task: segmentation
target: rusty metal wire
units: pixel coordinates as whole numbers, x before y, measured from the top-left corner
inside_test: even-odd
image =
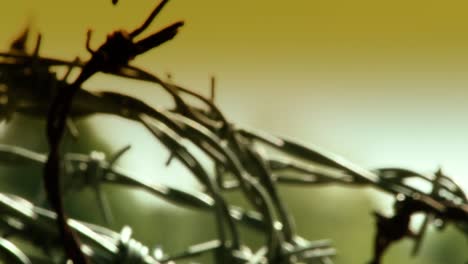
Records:
[[[153,74],[127,64],[131,59],[173,38],[183,23],[178,22],[140,41],[134,41],[135,36],[140,35],[168,1],[162,1],[142,25],[130,33],[116,30],[96,52],[89,45],[90,32],[86,46],[93,56],[86,62],[77,60],[70,62],[39,56],[40,37],[31,56],[25,49],[27,30],[13,43],[9,52],[0,54],[0,118],[8,121],[17,113],[43,118],[47,116],[48,153],[37,153],[17,146],[0,145],[0,162],[7,165],[34,164],[44,167],[44,182],[52,211],[41,208],[17,196],[0,193],[0,226],[8,231],[9,236],[0,239],[0,253],[13,263],[37,263],[7,238],[19,235],[41,249],[59,264],[70,258],[75,263],[167,263],[211,252],[218,263],[331,263],[336,252],[329,241],[309,241],[299,236],[287,205],[278,190],[279,184],[315,186],[337,184],[356,188],[370,187],[395,196],[395,209],[392,218],[375,213],[376,227],[374,255],[370,263],[380,263],[385,250],[393,243],[405,237],[415,239],[414,254],[418,252],[427,226],[437,219],[439,223],[452,223],[468,237],[468,198],[461,188],[441,171],[429,176],[399,168],[364,169],[336,155],[280,137],[236,126],[227,119],[214,102],[214,88],[210,99],[190,89],[165,81]],[[189,247],[185,252],[169,255],[160,250],[155,256],[147,246],[131,238],[131,227],[124,228],[120,234],[106,228],[67,218],[63,209],[61,188],[65,193],[88,187],[94,188],[102,216],[108,224],[114,220],[101,188],[101,184],[115,184],[143,190],[166,201],[196,210],[211,212],[217,224],[218,239]],[[171,154],[171,159],[178,159],[204,187],[204,191],[188,192],[161,184],[142,181],[114,164],[128,149],[128,145],[108,160],[102,152],[94,149],[90,154],[60,153],[61,140],[66,130],[78,136],[72,120],[100,113],[112,114],[134,121],[147,129]],[[174,101],[174,109],[155,108],[134,97],[114,92],[91,92],[81,89],[82,84],[97,72],[148,82],[168,93]],[[238,231],[238,224],[260,231],[265,239],[262,248],[252,249],[247,247]],[[249,210],[230,204],[223,194],[231,190],[240,190],[254,210]],[[209,172],[184,142],[190,142],[213,161],[216,173]],[[417,235],[409,232],[409,220],[413,214],[422,212],[427,216]],[[428,194],[406,183],[409,178],[417,178],[431,184],[433,190]],[[51,66],[66,66],[69,70],[64,78],[58,80]],[[74,82],[68,82],[68,74],[74,68],[80,68],[80,74]],[[47,249],[63,247],[65,254],[53,257]],[[193,105],[181,95],[190,96],[202,102],[203,107]],[[280,157],[267,152],[272,148],[281,153]],[[45,236],[50,237],[45,243],[37,243],[38,239]]]

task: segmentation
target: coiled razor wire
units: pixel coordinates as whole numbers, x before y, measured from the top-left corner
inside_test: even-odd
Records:
[[[386,217],[376,213],[376,230],[372,263],[380,263],[385,250],[393,243],[405,237],[415,239],[413,254],[417,253],[428,225],[436,219],[439,224],[453,223],[462,233],[468,236],[468,207],[467,196],[461,188],[440,170],[433,176],[399,168],[383,168],[371,171],[355,165],[336,155],[283,138],[245,128],[240,128],[230,122],[214,103],[214,79],[210,98],[178,85],[164,81],[153,74],[127,64],[131,59],[174,38],[184,22],[177,22],[139,41],[135,41],[168,2],[163,0],[140,27],[131,32],[120,30],[113,33],[99,49],[94,50],[89,46],[90,31],[86,47],[93,57],[85,63],[77,59],[71,62],[39,56],[40,36],[32,54],[27,53],[25,46],[28,36],[28,29],[12,43],[10,51],[0,55],[4,59],[0,64],[0,117],[8,121],[17,113],[47,118],[49,153],[39,153],[12,145],[0,145],[0,162],[10,166],[21,164],[35,164],[44,167],[44,183],[51,210],[42,208],[13,194],[0,193],[0,224],[8,235],[0,238],[0,254],[11,263],[39,263],[14,244],[10,238],[18,236],[43,250],[53,263],[64,263],[67,258],[75,263],[167,263],[211,252],[217,263],[331,263],[336,251],[328,240],[308,241],[297,234],[292,216],[277,189],[279,184],[306,185],[340,184],[356,187],[372,187],[395,196],[395,208],[393,217]],[[168,255],[160,248],[152,249],[131,237],[132,229],[126,225],[120,233],[102,227],[69,218],[65,215],[62,200],[62,194],[90,186],[94,189],[103,219],[109,224],[113,221],[112,213],[101,189],[101,184],[115,184],[143,190],[179,206],[211,212],[217,224],[218,239],[190,246],[184,252]],[[64,131],[79,136],[72,120],[98,113],[112,114],[140,123],[172,153],[169,160],[178,159],[204,187],[204,191],[190,192],[159,184],[142,181],[116,166],[116,162],[131,146],[125,147],[108,159],[97,149],[88,154],[59,152]],[[148,82],[170,94],[176,106],[172,109],[153,107],[131,96],[113,92],[91,92],[81,89],[81,85],[97,72]],[[262,248],[252,249],[244,244],[238,230],[239,224],[263,232],[265,239]],[[183,144],[184,140],[192,143],[213,161],[216,172],[214,176],[205,169],[195,154]],[[240,190],[250,203],[251,210],[229,204],[222,194],[231,190]],[[409,230],[410,217],[416,213],[423,213],[426,218],[416,235]],[[432,189],[428,194],[406,183],[415,177],[432,185]],[[52,70],[51,66],[67,66],[69,71],[60,80]],[[82,70],[75,81],[68,81],[69,73],[75,68]],[[204,107],[194,106],[186,100],[185,95],[202,102]],[[270,155],[265,147],[272,148],[281,153],[280,157]],[[63,254],[51,254],[50,248],[63,248]]]

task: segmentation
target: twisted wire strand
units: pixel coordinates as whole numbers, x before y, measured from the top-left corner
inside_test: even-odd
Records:
[[[84,64],[78,60],[70,62],[39,56],[40,36],[32,56],[24,52],[0,53],[5,60],[0,65],[1,95],[9,99],[0,104],[1,118],[9,119],[14,112],[43,117],[52,103],[48,118],[48,138],[51,148],[47,155],[12,146],[0,145],[0,162],[45,165],[45,177],[53,212],[35,206],[20,198],[0,193],[1,223],[14,233],[31,238],[52,234],[65,240],[68,253],[78,263],[86,263],[88,257],[96,263],[156,263],[191,257],[212,251],[219,263],[264,263],[293,262],[317,260],[328,264],[335,251],[327,242],[307,241],[297,235],[290,215],[277,190],[277,184],[313,185],[338,184],[353,186],[371,186],[397,197],[394,217],[384,217],[376,213],[377,225],[373,263],[379,263],[389,245],[408,235],[408,220],[415,212],[422,212],[456,224],[460,231],[468,235],[468,206],[466,194],[454,181],[441,173],[432,178],[400,168],[364,169],[334,154],[280,137],[244,128],[238,128],[231,124],[212,100],[190,89],[164,81],[155,75],[127,64],[132,58],[173,38],[182,24],[178,22],[139,41],[132,40],[143,31],[168,1],[162,1],[141,27],[128,34],[124,31],[117,31],[96,51],[91,50],[88,37],[87,47],[93,58]],[[218,225],[219,239],[189,247],[187,251],[158,259],[150,255],[149,248],[131,237],[131,227],[125,227],[120,234],[106,229],[67,218],[64,213],[60,193],[56,191],[61,185],[59,176],[63,163],[70,165],[71,185],[79,189],[87,184],[111,183],[140,188],[177,204],[214,212]],[[127,175],[114,168],[113,163],[80,154],[60,154],[60,144],[70,117],[85,117],[95,113],[108,113],[124,117],[141,123],[179,159],[208,190],[204,193],[186,192],[165,186],[141,181]],[[100,70],[108,74],[155,83],[174,98],[175,109],[159,109],[151,107],[136,98],[113,92],[92,93],[80,89],[83,83]],[[197,158],[181,144],[182,138],[188,140],[208,155],[224,173],[233,173],[235,180],[227,180],[221,175],[213,179],[203,168]],[[246,248],[238,234],[237,223],[242,223],[259,230],[266,235],[265,246],[256,251]],[[256,211],[249,211],[229,204],[222,191],[241,189]],[[6,238],[1,238],[0,250],[19,263],[29,263],[26,255]],[[75,66],[81,69],[79,77],[70,85],[66,80],[67,74],[60,81],[50,70],[50,66],[67,66],[70,72]],[[425,193],[405,183],[412,176],[429,182],[433,187],[432,193]],[[282,159],[273,159],[259,151],[262,144],[275,148],[283,154]],[[49,85],[25,86],[21,79],[35,80],[40,75]],[[191,106],[180,94],[190,95],[204,103],[204,108]],[[76,170],[76,162],[95,163],[93,172]],[[426,224],[424,224],[416,241],[415,252],[420,245]],[[15,47],[22,47],[27,38],[27,33],[16,41]],[[73,234],[79,234],[85,243],[81,244]],[[28,100],[29,104],[18,104],[19,99]],[[34,74],[26,75],[24,69],[30,69]],[[45,90],[42,97],[34,89]],[[53,228],[58,219],[60,229]],[[12,215],[19,221],[8,221]],[[231,239],[225,234],[227,229]]]

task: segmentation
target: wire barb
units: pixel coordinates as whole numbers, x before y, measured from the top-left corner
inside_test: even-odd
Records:
[[[170,0],[162,0],[155,8],[142,25],[130,33],[130,37],[133,38],[137,37],[140,34],[149,26],[156,16],[160,13],[163,8],[169,1]]]
[[[176,84],[169,78],[165,81],[155,75],[127,64],[135,57],[172,39],[184,22],[177,22],[138,41],[134,41],[152,22],[169,1],[163,0],[156,7],[142,25],[130,33],[120,30],[109,35],[105,43],[96,50],[91,49],[91,31],[87,32],[86,49],[93,55],[86,63],[65,61],[39,56],[40,36],[32,54],[28,55],[25,49],[27,32],[19,37],[9,53],[0,53],[5,62],[0,62],[0,90],[9,102],[0,104],[2,119],[16,112],[36,117],[48,115],[47,138],[50,147],[48,154],[38,153],[16,146],[0,145],[0,163],[5,165],[43,166],[45,187],[53,212],[39,207],[18,197],[0,193],[0,211],[8,236],[0,239],[0,251],[23,264],[36,263],[14,245],[8,238],[23,235],[39,248],[63,248],[75,264],[90,263],[141,263],[150,264],[191,258],[201,254],[212,253],[217,263],[331,263],[336,251],[329,241],[309,241],[298,236],[292,216],[278,190],[279,185],[286,184],[305,186],[336,184],[357,188],[369,186],[396,197],[394,214],[390,217],[375,213],[376,224],[373,263],[378,264],[390,246],[406,236],[415,240],[413,253],[418,252],[431,216],[447,223],[452,223],[463,233],[468,235],[468,207],[467,196],[461,187],[439,170],[434,177],[399,168],[382,168],[371,171],[354,164],[337,155],[284,138],[235,126],[229,122],[216,104],[216,80],[211,76],[209,97]],[[191,246],[180,253],[168,254],[158,248],[156,256],[151,256],[149,248],[132,238],[132,229],[125,226],[119,234],[106,228],[69,219],[64,211],[61,190],[67,193],[89,187],[94,189],[100,210],[107,224],[112,224],[111,206],[102,190],[102,184],[123,186],[141,190],[179,206],[212,213],[216,223],[218,238]],[[111,114],[135,121],[142,125],[170,151],[170,160],[177,159],[196,178],[203,188],[199,191],[186,191],[154,182],[143,181],[118,167],[116,163],[130,148],[130,144],[119,150],[107,160],[103,153],[93,150],[91,154],[61,153],[61,141],[67,128],[73,134],[74,126],[70,125],[70,120],[89,116],[97,113]],[[113,92],[91,92],[81,89],[82,84],[98,72],[144,81],[164,89],[174,100],[175,108],[166,109],[155,107],[129,95]],[[260,248],[255,250],[248,247],[239,232],[239,224],[261,233],[265,238]],[[223,196],[230,190],[238,190],[246,199],[247,205],[241,208]],[[418,233],[414,235],[409,229],[410,218],[416,213],[423,213],[426,217]],[[415,178],[432,184],[432,192],[426,193],[408,184],[408,180]],[[213,162],[216,176],[211,175],[210,170],[202,164],[199,150]],[[58,80],[51,66],[66,66],[68,70],[63,78]],[[70,85],[66,79],[74,67],[81,68],[81,73]],[[184,97],[198,100],[203,106],[196,106]],[[54,238],[37,246],[44,237]],[[38,85],[24,85],[24,79]]]

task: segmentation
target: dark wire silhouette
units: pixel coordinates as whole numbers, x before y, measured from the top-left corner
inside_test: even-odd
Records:
[[[332,263],[331,258],[336,253],[329,241],[308,241],[297,234],[292,216],[277,189],[279,184],[309,186],[335,184],[356,187],[372,187],[395,196],[394,216],[384,216],[375,211],[376,227],[372,264],[381,263],[383,255],[390,246],[405,237],[414,239],[413,255],[417,253],[428,225],[437,220],[443,224],[452,223],[468,237],[468,206],[467,197],[463,190],[440,170],[429,176],[401,168],[384,168],[368,170],[351,163],[336,155],[280,137],[239,127],[230,122],[215,104],[215,82],[212,78],[210,96],[206,97],[190,89],[165,81],[150,73],[128,64],[131,59],[174,38],[183,23],[177,22],[141,40],[135,40],[161,11],[168,1],[161,1],[141,26],[131,32],[121,30],[112,33],[99,49],[93,50],[90,44],[91,30],[85,46],[92,56],[86,63],[76,59],[70,62],[39,56],[41,38],[39,34],[33,53],[29,56],[25,48],[29,30],[25,30],[12,44],[9,52],[0,54],[4,60],[0,63],[0,118],[8,121],[17,113],[38,117],[48,116],[47,133],[50,148],[47,154],[37,153],[16,146],[0,145],[0,162],[9,166],[22,164],[44,166],[44,185],[53,211],[48,211],[18,197],[0,193],[0,206],[4,217],[15,217],[22,225],[7,223],[9,235],[0,239],[0,249],[14,263],[37,263],[8,240],[8,236],[23,236],[34,241],[52,230],[56,231],[52,236],[61,238],[62,244],[51,244],[46,247],[64,247],[67,256],[76,263],[162,263],[192,257],[209,252],[213,253],[215,263]],[[105,228],[68,219],[64,211],[60,186],[64,186],[63,193],[90,185],[95,191],[100,211],[107,223],[112,222],[112,214],[100,184],[115,184],[141,189],[175,204],[212,213],[216,221],[218,238],[189,247],[186,251],[169,255],[156,248],[157,254],[151,254],[148,247],[131,238],[131,228],[127,227],[119,234]],[[170,151],[170,159],[178,159],[206,189],[202,192],[187,192],[159,184],[144,182],[119,169],[115,162],[131,148],[127,145],[109,159],[96,150],[90,154],[60,153],[61,141],[67,131],[74,137],[80,137],[73,120],[97,113],[113,114],[134,121],[142,125]],[[81,89],[82,84],[98,72],[152,83],[171,95],[176,106],[172,109],[155,108],[136,98],[116,92],[91,92]],[[259,231],[265,236],[264,245],[258,249],[249,249],[238,232],[238,223]],[[214,162],[214,177],[202,166],[198,158],[183,144],[185,140],[193,144]],[[247,199],[250,209],[245,209],[231,204],[223,197],[223,193],[239,189]],[[409,230],[410,217],[416,213],[422,213],[426,216],[423,224],[415,234]],[[407,180],[414,177],[432,185],[432,192],[426,193],[407,184]],[[65,66],[69,69],[60,80],[51,70],[51,66]],[[66,81],[73,68],[82,70],[74,83]],[[189,96],[202,102],[202,107],[190,104],[182,95]],[[264,151],[264,147],[272,148],[281,153],[281,158]],[[85,251],[83,246],[91,247],[94,251]],[[87,164],[84,170],[79,164]]]

